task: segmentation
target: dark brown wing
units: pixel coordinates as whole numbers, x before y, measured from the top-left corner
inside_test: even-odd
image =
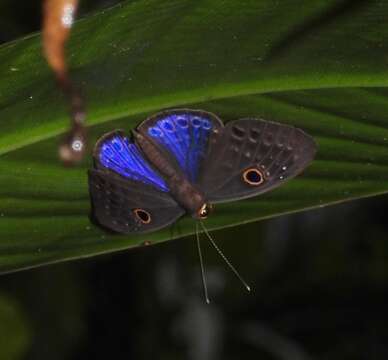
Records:
[[[92,204],[92,215],[95,221],[102,226],[113,231],[126,234],[133,233],[143,233],[157,230],[171,224],[184,214],[185,212],[168,193],[159,190],[153,186],[148,185],[141,182],[128,179],[124,179],[112,172],[92,169],[94,170],[89,170],[89,187]]]
[[[211,138],[205,165],[202,169],[199,184],[209,201],[216,202],[225,202],[254,196],[270,190],[278,186],[302,172],[314,158],[317,147],[313,138],[301,130],[290,126],[258,119],[242,119],[228,123],[218,134],[214,134]]]

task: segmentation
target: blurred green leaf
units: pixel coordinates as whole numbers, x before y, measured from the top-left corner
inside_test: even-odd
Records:
[[[279,121],[301,127],[316,138],[319,148],[316,160],[303,175],[271,193],[249,200],[218,206],[208,225],[210,229],[222,228],[282,214],[388,192],[388,123],[386,115],[388,100],[388,43],[385,39],[388,3],[373,1],[303,1],[296,7],[294,1],[175,0],[127,2],[88,17],[76,24],[69,48],[73,77],[83,87],[88,103],[91,142],[107,131],[119,127],[129,130],[149,114],[166,107],[188,106],[215,112],[227,121],[240,117],[253,116]],[[65,104],[42,57],[39,34],[0,47],[0,271],[5,272],[33,266],[138,246],[146,240],[157,242],[192,233],[195,228],[191,219],[184,219],[172,235],[170,229],[143,236],[114,236],[94,227],[88,220],[89,206],[86,171],[90,164],[90,156],[80,168],[64,169],[56,159],[58,136],[64,132],[68,122]]]

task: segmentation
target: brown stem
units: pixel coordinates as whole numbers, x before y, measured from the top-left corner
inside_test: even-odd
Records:
[[[82,160],[86,146],[86,131],[84,126],[85,118],[85,108],[83,96],[73,84],[69,75],[65,55],[65,46],[69,36],[78,4],[78,0],[44,0],[43,12],[44,16],[43,23],[43,45],[44,53],[48,63],[54,72],[59,86],[67,97],[70,108],[70,129],[63,139],[59,147],[59,155],[62,161],[66,164],[73,164]]]

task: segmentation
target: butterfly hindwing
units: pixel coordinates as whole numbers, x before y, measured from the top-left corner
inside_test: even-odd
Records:
[[[242,119],[230,122],[220,132],[211,138],[206,159],[206,165],[200,175],[199,186],[211,202],[225,202],[254,196],[270,190],[299,174],[313,160],[316,150],[316,144],[312,138],[301,130],[290,126],[263,120],[253,119]]]
[[[92,203],[92,210],[94,218],[99,224],[108,229],[122,233],[141,233],[154,231],[167,226],[174,222],[186,212],[179,206],[168,193],[160,191],[154,187],[138,181],[125,180],[113,174],[98,170],[89,170],[89,186]]]
[[[203,111],[184,109],[178,110],[170,110],[159,113],[149,118],[139,125],[138,131],[152,140],[176,168],[184,173],[189,180],[193,183],[197,182],[202,163],[207,150],[209,138],[213,131],[217,131],[224,126],[220,119],[213,114]]]

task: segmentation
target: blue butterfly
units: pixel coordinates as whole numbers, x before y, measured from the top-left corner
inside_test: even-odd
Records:
[[[162,112],[152,116],[140,124],[132,133],[132,140],[121,131],[114,131],[105,135],[96,143],[94,151],[94,168],[89,171],[89,185],[94,219],[103,227],[119,233],[143,233],[153,231],[168,226],[187,213],[196,219],[204,220],[209,215],[213,204],[247,198],[269,191],[300,173],[314,158],[317,146],[313,138],[299,129],[290,126],[264,120],[247,118],[229,122],[225,126],[217,116],[205,111],[185,109],[177,109]]]
[[[89,171],[89,186],[92,204],[92,215],[96,222],[106,229],[121,233],[144,233],[168,226],[187,213],[197,220],[206,220],[214,203],[231,201],[251,197],[269,191],[300,173],[313,159],[317,148],[313,139],[301,130],[282,124],[256,119],[242,119],[230,122],[225,126],[217,116],[205,111],[185,109],[177,109],[159,113],[148,118],[132,132],[132,140],[121,131],[113,131],[103,136],[97,143],[94,150],[94,168]],[[197,243],[206,302],[209,302],[199,238],[198,223],[202,226],[203,231],[230,268],[250,292],[250,288],[216,244],[201,221],[196,221]]]

